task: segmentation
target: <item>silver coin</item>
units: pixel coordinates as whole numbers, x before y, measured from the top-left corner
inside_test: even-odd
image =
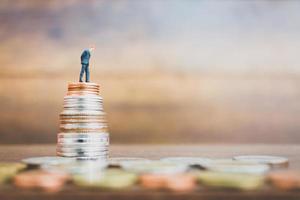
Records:
[[[102,107],[104,106],[100,103],[96,102],[95,103],[93,102],[87,102],[85,103],[66,103],[63,105],[64,107],[75,106],[96,106],[99,107],[97,106]]]
[[[58,156],[69,157],[99,157],[99,156],[101,157],[108,156],[108,151],[100,152],[60,152],[58,151],[56,152]]]
[[[280,167],[280,166],[285,167],[287,166],[289,161],[288,158],[276,156],[262,155],[245,155],[243,156],[236,156],[232,158],[235,160],[242,161],[246,161],[251,162],[263,164],[268,164],[275,167],[277,166]]]
[[[102,107],[104,106],[100,103],[96,102],[87,102],[85,103],[66,103],[62,106],[65,108],[74,107],[80,106],[87,107],[89,106],[94,107]]]
[[[172,162],[160,161],[125,161],[121,163],[121,167],[125,169],[126,170],[137,173],[141,173],[162,174],[174,174],[183,173],[187,171],[188,167],[188,165],[181,164],[177,164]]]
[[[100,96],[85,96],[81,95],[83,96],[66,96],[65,95],[64,100],[79,101],[92,100],[96,100],[101,101],[104,99]]]
[[[66,99],[62,102],[67,103],[71,103],[80,104],[85,103],[83,104],[88,103],[101,103],[101,104],[103,103],[102,99]]]
[[[85,139],[87,138],[80,139],[64,138],[59,138],[57,141],[58,144],[73,145],[92,145],[96,144],[103,145],[107,145],[109,144],[109,140],[108,138],[98,139]]]
[[[22,162],[29,165],[41,166],[44,165],[54,165],[65,164],[69,163],[74,162],[74,159],[71,159],[59,157],[54,156],[56,157],[34,157],[22,159]]]
[[[99,123],[75,123],[73,124],[61,124],[60,127],[62,129],[102,129],[107,128],[109,127],[105,124]]]
[[[199,165],[206,164],[212,162],[212,159],[203,157],[168,157],[160,159],[162,161],[172,162],[177,163],[181,163],[189,165]]]
[[[60,143],[70,144],[75,143],[81,144],[86,143],[102,143],[100,144],[108,143],[109,141],[109,137],[107,136],[99,136],[92,134],[86,133],[86,135],[91,135],[89,136],[82,136],[80,135],[75,137],[71,136],[73,137],[64,136],[67,135],[65,134],[62,136],[61,134],[58,138],[57,136],[57,142]],[[69,133],[73,135],[75,134],[71,133]]]
[[[228,159],[216,159],[211,162],[206,163],[202,164],[202,166],[211,171],[215,171],[227,173],[236,173],[255,174],[263,174],[269,171],[270,169],[270,167],[268,165],[264,164],[259,164],[251,162],[241,161],[234,160]]]
[[[93,133],[59,133],[57,136],[57,138],[70,138],[83,139],[87,138],[85,139],[94,139],[109,138],[109,133],[105,132],[97,132]]]
[[[73,111],[65,110],[59,114],[63,116],[66,115],[84,115],[82,116],[87,115],[97,115],[102,116],[100,115],[104,115],[106,114],[102,111]]]
[[[57,147],[72,148],[90,147],[97,147],[99,146],[104,147],[108,147],[109,145],[109,143],[107,142],[103,143],[105,142],[99,143],[59,143],[61,142],[57,143]]]
[[[116,165],[121,166],[122,161],[123,162],[127,162],[134,161],[132,162],[141,161],[150,161],[149,159],[136,157],[112,157],[111,159],[110,157],[108,161],[110,165]]]
[[[76,160],[79,161],[96,161],[107,162],[107,161],[109,157],[110,156],[106,155],[104,156],[90,157],[76,157]]]
[[[75,119],[106,119],[106,115],[60,115],[60,120],[64,120]]]
[[[102,106],[103,104],[103,102],[99,101],[64,101],[64,106],[67,105],[98,105]]]
[[[76,148],[72,147],[58,147],[56,148],[58,152],[66,153],[71,152],[103,152],[108,151],[108,147],[106,146],[89,146],[87,147],[80,147]]]
[[[108,144],[102,145],[104,144],[64,144],[58,143],[57,146],[57,148],[65,148],[69,149],[71,148],[75,149],[84,148],[94,148],[92,149],[99,148],[104,148],[108,149],[109,145]]]
[[[60,118],[60,122],[64,122],[77,123],[84,123],[91,122],[95,123],[100,122],[100,123],[105,122],[103,123],[107,122],[107,119],[104,117],[88,117],[84,118],[78,117],[79,118],[71,117],[73,118],[69,117],[71,118]]]

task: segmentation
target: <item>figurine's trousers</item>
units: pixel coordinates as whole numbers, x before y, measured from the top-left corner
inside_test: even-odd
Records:
[[[80,75],[79,81],[82,82],[84,82],[82,80],[83,76],[84,72],[86,77],[86,82],[89,82],[90,81],[90,77],[89,64],[82,64]]]

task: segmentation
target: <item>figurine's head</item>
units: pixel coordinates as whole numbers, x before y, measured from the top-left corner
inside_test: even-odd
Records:
[[[95,50],[95,45],[90,45],[89,50],[91,52]]]

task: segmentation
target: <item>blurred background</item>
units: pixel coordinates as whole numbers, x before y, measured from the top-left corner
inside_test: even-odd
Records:
[[[0,0],[0,65],[0,143],[55,143],[58,130],[58,116],[62,110],[63,98],[66,92],[68,82],[78,81],[80,66],[80,55],[83,49],[94,43],[97,48],[91,56],[91,77],[93,82],[100,83],[105,109],[108,114],[112,144],[121,143],[300,143],[300,1],[228,0],[203,1],[189,0],[128,0],[99,1],[53,0],[49,1],[31,0]]]

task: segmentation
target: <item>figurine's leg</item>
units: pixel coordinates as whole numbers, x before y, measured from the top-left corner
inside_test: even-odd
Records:
[[[83,64],[82,63],[81,72],[80,70],[80,75],[79,82],[84,82],[82,80],[85,69],[85,65]]]
[[[86,75],[86,82],[90,82],[90,76],[89,65],[86,65],[85,69]]]

